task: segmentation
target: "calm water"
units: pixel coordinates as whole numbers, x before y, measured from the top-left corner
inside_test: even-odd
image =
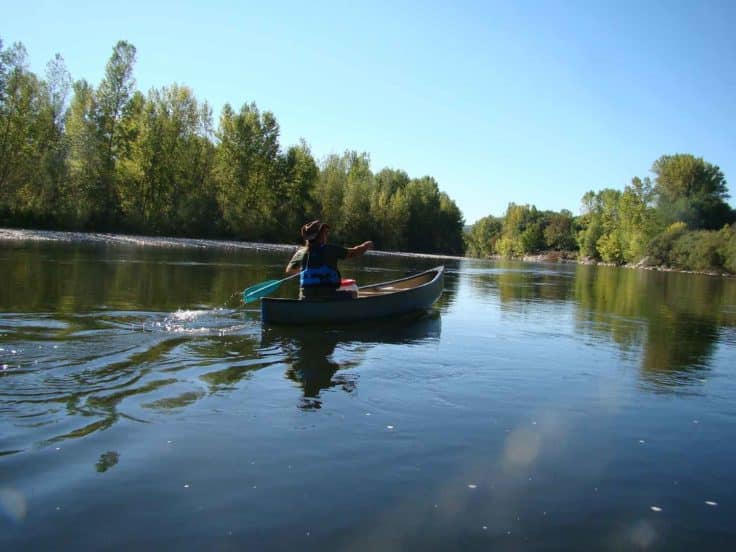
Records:
[[[172,547],[204,549],[448,550],[734,549],[736,537],[736,281],[701,276],[564,265],[540,265],[368,255],[342,271],[365,285],[443,263],[447,266],[446,290],[436,310],[423,318],[347,328],[285,329],[261,326],[258,308],[240,308],[232,293],[281,273],[289,251],[202,247],[134,246],[100,238],[96,243],[0,242],[0,549]],[[293,283],[281,292],[295,295]]]

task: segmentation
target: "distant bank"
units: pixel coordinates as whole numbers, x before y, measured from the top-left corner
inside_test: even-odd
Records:
[[[216,249],[233,249],[292,252],[300,244],[280,244],[226,240],[167,237],[94,232],[78,232],[39,230],[0,228],[0,242],[59,242],[151,247],[209,248]],[[370,251],[368,255],[393,255],[400,256],[459,260],[465,257],[407,252],[379,251]]]

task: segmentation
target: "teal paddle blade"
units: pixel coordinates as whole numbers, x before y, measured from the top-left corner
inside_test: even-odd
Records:
[[[272,293],[278,289],[283,281],[284,280],[269,280],[248,288],[243,291],[242,297],[245,304],[256,301]]]

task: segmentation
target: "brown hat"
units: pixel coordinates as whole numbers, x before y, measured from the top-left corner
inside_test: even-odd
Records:
[[[301,235],[303,239],[309,241],[313,240],[318,237],[319,234],[323,228],[330,228],[329,224],[323,223],[319,220],[315,220],[310,222],[303,225],[301,229]]]

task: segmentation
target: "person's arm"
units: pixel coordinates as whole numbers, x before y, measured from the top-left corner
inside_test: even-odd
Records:
[[[367,241],[362,244],[355,246],[351,248],[347,248],[347,253],[346,258],[352,258],[362,256],[366,252],[373,249],[373,241]]]
[[[302,260],[305,253],[304,248],[300,248],[292,257],[285,269],[285,275],[292,275],[300,272],[302,267]]]

